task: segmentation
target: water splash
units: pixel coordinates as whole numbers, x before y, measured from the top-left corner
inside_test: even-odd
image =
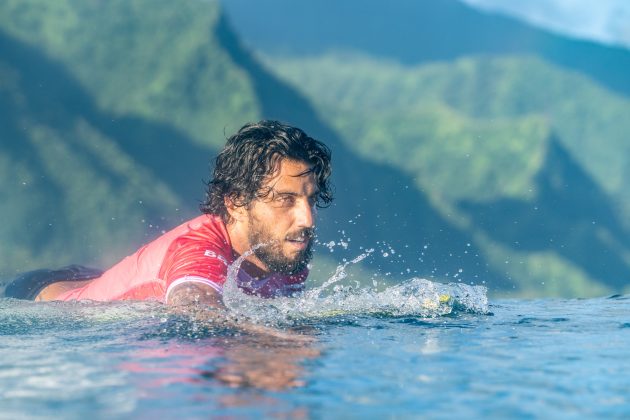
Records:
[[[245,252],[232,263],[228,267],[226,280],[223,286],[223,302],[230,315],[237,317],[244,317],[254,321],[262,319],[273,319],[277,312],[273,306],[267,304],[268,299],[265,299],[244,293],[238,286],[237,277],[242,263],[259,248],[267,244],[262,243],[256,245],[251,249]]]
[[[243,261],[254,252],[259,245],[238,258],[228,269],[228,275],[224,288],[223,298],[226,307],[232,316],[244,318],[254,322],[269,325],[276,325],[348,315],[416,316],[421,317],[436,317],[458,312],[465,312],[483,314],[488,313],[487,289],[483,286],[475,286],[458,283],[445,284],[418,278],[413,278],[380,291],[369,287],[350,287],[338,283],[347,277],[346,269],[351,264],[357,264],[371,254],[374,250],[369,250],[353,259],[338,266],[333,275],[319,287],[307,291],[297,297],[280,297],[273,299],[266,299],[246,294],[237,287],[236,277]]]
[[[348,265],[352,264],[356,264],[360,262],[369,256],[374,250],[370,249],[351,260],[337,266],[336,270],[332,277],[323,283],[320,287],[316,288],[309,292],[309,298],[314,299],[319,298],[320,294],[325,290],[331,285],[337,282],[346,278],[347,274],[346,269]]]
[[[416,316],[421,317],[436,317],[458,312],[466,312],[484,314],[488,312],[487,289],[482,286],[473,286],[457,283],[444,284],[418,278],[412,278],[402,283],[389,287],[382,291],[367,287],[363,288],[356,288],[340,285],[336,286],[324,296],[320,296],[322,292],[314,293],[306,293],[301,297],[290,299],[285,298],[272,300],[269,304],[275,306],[284,317],[281,321],[289,321],[324,318],[346,315]]]

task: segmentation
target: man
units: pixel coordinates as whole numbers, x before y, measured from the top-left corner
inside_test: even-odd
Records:
[[[35,296],[35,300],[64,300],[87,299],[102,301],[155,299],[173,305],[186,305],[196,302],[219,307],[222,303],[222,289],[227,277],[228,268],[241,254],[246,256],[235,279],[238,286],[247,293],[264,297],[285,296],[301,290],[308,273],[307,264],[311,258],[316,209],[329,204],[332,200],[329,178],[331,173],[329,149],[322,143],[306,135],[302,130],[274,121],[262,121],[246,125],[227,140],[227,144],[217,157],[212,179],[208,184],[206,199],[201,208],[203,214],[175,228],[143,247],[102,274],[79,266],[72,266],[59,270],[41,270],[23,275],[6,288],[6,296],[21,298]]]

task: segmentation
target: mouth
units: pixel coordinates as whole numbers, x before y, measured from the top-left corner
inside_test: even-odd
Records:
[[[286,238],[286,242],[299,249],[303,249],[307,248],[311,238],[311,235],[307,234],[306,234],[301,235],[288,237]]]

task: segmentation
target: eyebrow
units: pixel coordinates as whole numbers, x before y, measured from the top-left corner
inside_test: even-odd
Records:
[[[315,166],[311,166],[311,167],[300,173],[295,175],[290,175],[293,177],[301,177],[315,172]]]
[[[296,192],[290,191],[281,191],[274,189],[272,189],[273,193],[277,195],[282,195],[299,196],[300,194]],[[320,191],[319,189],[309,196],[315,196],[319,195]]]

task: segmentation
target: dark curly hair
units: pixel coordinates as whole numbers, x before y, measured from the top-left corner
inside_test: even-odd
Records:
[[[225,147],[217,156],[212,179],[207,184],[206,197],[200,208],[203,213],[219,215],[226,224],[231,219],[223,201],[228,196],[235,205],[248,207],[254,199],[265,198],[272,192],[262,187],[265,181],[275,173],[281,160],[286,159],[300,161],[312,165],[319,190],[316,205],[321,208],[329,205],[334,200],[329,179],[331,174],[331,150],[321,142],[308,136],[301,129],[270,120],[264,120],[257,123],[246,124],[235,134],[227,139]]]

